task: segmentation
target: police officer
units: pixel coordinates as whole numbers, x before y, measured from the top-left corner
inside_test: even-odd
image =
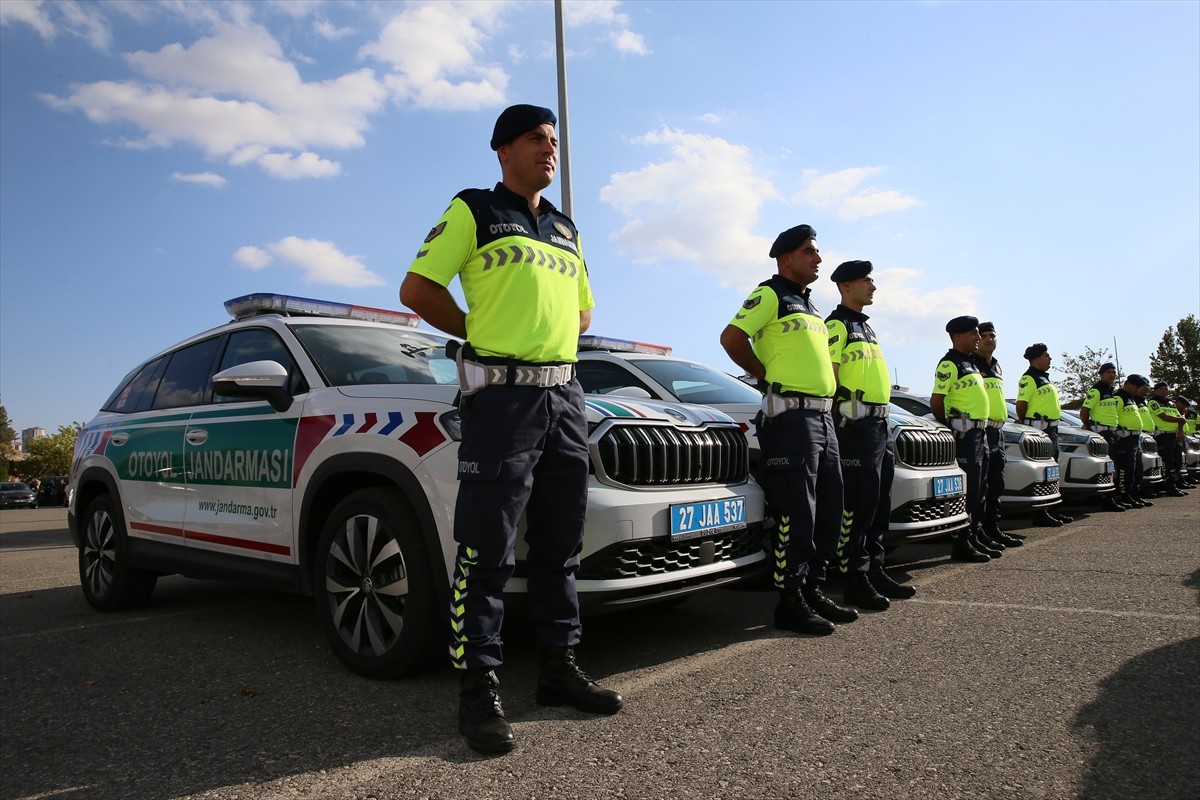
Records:
[[[1045,432],[1052,442],[1053,456],[1056,462],[1059,456],[1058,437],[1058,428],[1061,417],[1061,406],[1057,388],[1049,379],[1048,370],[1052,360],[1045,343],[1036,343],[1026,348],[1023,355],[1030,365],[1019,381],[1017,399],[1015,405],[1017,421]],[[1052,508],[1045,508],[1040,511],[1039,524],[1055,527],[1071,522],[1075,519]]]
[[[1140,375],[1132,374],[1127,377],[1122,387],[1113,393],[1117,406],[1117,420],[1114,433],[1116,448],[1112,458],[1116,466],[1116,491],[1120,494],[1120,503],[1133,508],[1144,508],[1153,504],[1141,498],[1137,470],[1140,459],[1140,440],[1142,429],[1142,419],[1137,400],[1141,386],[1149,382]]]
[[[1114,384],[1117,374],[1116,366],[1111,362],[1104,362],[1098,368],[1098,379],[1089,390],[1081,407],[1080,416],[1084,428],[1099,433],[1105,440],[1108,445],[1110,457],[1116,467],[1117,461],[1117,434],[1118,412],[1120,404],[1114,393]],[[1106,497],[1104,507],[1107,511],[1122,512],[1130,508],[1123,501],[1124,495],[1118,481],[1114,478],[1114,492]]]
[[[945,327],[953,344],[937,365],[930,404],[934,417],[955,432],[957,465],[966,473],[966,496],[969,525],[955,537],[951,558],[958,561],[985,562],[1000,556],[1001,551],[987,546],[979,538],[983,531],[983,509],[987,464],[986,432],[989,415],[989,397],[975,355],[980,339],[978,319],[972,316],[961,316],[950,320]]]
[[[1159,493],[1157,486],[1147,482],[1145,478],[1145,464],[1143,454],[1143,436],[1139,435],[1137,439],[1138,444],[1135,462],[1135,484],[1140,499],[1149,504],[1151,498],[1158,497]],[[1138,376],[1145,383],[1139,383],[1134,398],[1142,424],[1142,433],[1153,437],[1155,430],[1154,420],[1147,402],[1151,391],[1148,379]]]
[[[1002,369],[994,354],[998,342],[993,322],[981,322],[978,327],[980,340],[973,356],[983,378],[989,401],[987,423],[985,431],[986,465],[982,512],[983,522],[982,531],[977,534],[977,550],[981,544],[987,554],[992,555],[991,550],[1002,551],[1008,546],[1021,546],[1023,537],[1006,533],[998,527],[1002,516],[1000,499],[1003,493],[1005,458],[1003,444],[1002,429],[1008,418]]]
[[[500,701],[495,670],[502,662],[503,589],[513,571],[518,522],[526,514],[528,600],[542,661],[535,698],[541,705],[569,705],[587,712],[611,714],[622,708],[622,696],[599,686],[575,664],[574,648],[582,635],[575,579],[582,544],[589,464],[583,391],[574,376],[578,336],[588,327],[594,303],[577,231],[572,221],[541,196],[554,177],[558,158],[555,115],[547,108],[515,104],[499,114],[490,144],[501,165],[502,179],[493,189],[468,189],[459,193],[424,241],[401,287],[401,300],[436,327],[468,341],[448,351],[458,362],[462,419],[454,534],[458,546],[452,590],[451,661],[462,671],[458,726],[472,750],[503,753],[513,748],[514,737]],[[446,287],[458,275],[468,310],[463,312]],[[561,268],[545,269],[547,260]]]
[[[1147,406],[1152,418],[1155,428],[1154,434],[1163,463],[1164,478],[1166,485],[1165,495],[1179,497],[1189,494],[1181,484],[1185,481],[1180,476],[1183,446],[1185,439],[1185,418],[1178,414],[1170,397],[1168,384],[1164,381],[1157,381],[1154,386],[1154,392],[1147,400]]]
[[[828,330],[810,295],[821,261],[813,227],[800,225],[779,233],[768,254],[776,262],[777,274],[755,288],[720,335],[721,344],[734,363],[767,385],[762,411],[755,420],[760,446],[760,468],[768,503],[777,522],[773,550],[775,562],[774,581],[781,594],[773,619],[776,628],[814,635],[832,634],[836,623],[853,622],[858,616],[856,610],[839,606],[822,593],[818,584],[825,577],[827,562],[834,557],[842,513],[843,491],[838,441],[831,411],[836,384],[828,350]]]
[[[889,525],[894,459],[888,448],[888,413],[891,391],[888,368],[876,335],[862,309],[871,304],[876,290],[870,261],[844,261],[830,276],[840,292],[841,302],[826,319],[829,336],[829,351],[837,387],[834,409],[844,488],[844,506],[838,548],[839,565],[845,576],[845,600],[848,605],[881,611],[889,608],[889,599],[906,599],[916,595],[915,587],[894,581],[884,570],[885,556],[883,537]]]
[[[1174,399],[1175,408],[1179,416],[1184,419],[1183,431],[1185,439],[1180,443],[1179,452],[1179,475],[1181,479],[1179,485],[1186,489],[1197,488],[1197,484],[1190,474],[1186,460],[1186,440],[1197,433],[1198,416],[1191,400],[1184,396],[1177,394]]]

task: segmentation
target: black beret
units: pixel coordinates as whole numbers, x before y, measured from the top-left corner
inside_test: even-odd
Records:
[[[797,249],[810,239],[816,237],[816,230],[805,223],[787,230],[779,234],[772,246],[769,253],[769,258],[774,258]]]
[[[1139,374],[1131,374],[1126,378],[1126,382],[1133,383],[1139,386],[1149,386],[1150,382],[1147,378]]]
[[[873,267],[870,261],[861,260],[845,261],[837,267],[831,275],[831,280],[836,283],[858,280],[867,277],[871,272]]]
[[[1116,365],[1112,362],[1103,362],[1099,367],[1097,371],[1099,375],[1110,370],[1116,370]]]
[[[490,144],[492,150],[494,151],[521,135],[543,124],[557,125],[557,121],[555,115],[550,109],[531,105],[521,104],[508,107],[497,118]]]
[[[980,333],[989,332],[994,332],[995,328],[994,323],[989,321],[979,323],[978,328]]]
[[[979,327],[979,322],[977,318],[972,316],[961,316],[951,319],[946,325],[946,331],[951,334],[968,332]]]
[[[1024,358],[1031,360],[1040,357],[1048,352],[1047,346],[1043,343],[1036,343],[1026,348],[1024,354]]]
[[[1160,380],[1154,384],[1154,389],[1163,388],[1169,388],[1167,382]]]

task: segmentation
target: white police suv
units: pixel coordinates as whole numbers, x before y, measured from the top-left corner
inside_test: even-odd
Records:
[[[759,447],[752,423],[762,404],[762,393],[740,380],[705,364],[671,356],[672,347],[599,336],[580,336],[578,376],[585,391],[611,397],[648,397],[709,405],[725,413],[738,422],[748,437],[752,470],[756,464]],[[936,537],[967,526],[964,474],[956,464],[953,435],[940,426],[916,417],[895,406],[889,420],[889,446],[895,458],[889,528],[885,539],[892,543]]]
[[[106,612],[147,602],[160,575],[237,578],[311,595],[333,651],[353,670],[373,677],[396,677],[446,657],[457,462],[458,420],[454,363],[443,355],[447,337],[418,329],[411,314],[270,294],[255,294],[226,302],[233,321],[186,340],[132,370],[78,436],[71,476],[69,526],[79,553],[80,580],[88,603]],[[670,599],[738,579],[762,568],[763,492],[748,476],[748,446],[741,429],[727,416],[712,409],[646,400],[587,398],[591,459],[587,526],[577,581],[581,604],[617,607]],[[511,591],[524,589],[522,543]]]

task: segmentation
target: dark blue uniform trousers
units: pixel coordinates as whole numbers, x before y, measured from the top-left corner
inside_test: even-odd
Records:
[[[767,501],[777,523],[774,547],[774,580],[777,587],[791,589],[824,580],[827,562],[835,557],[843,505],[843,488],[836,430],[830,413],[804,409],[793,409],[770,419],[760,418],[757,431],[761,449],[760,464]]]
[[[538,647],[573,646],[580,641],[581,629],[575,579],[582,547],[589,467],[586,415],[582,390],[576,379],[567,385],[553,388],[492,386],[472,396],[462,418],[462,439],[459,449],[459,490],[455,509],[454,534],[458,549],[451,592],[452,661],[457,668],[492,668],[502,664],[501,629],[504,613],[503,590],[515,567],[516,536],[524,512],[528,550],[526,562],[528,601]]]
[[[873,567],[883,567],[885,558],[883,539],[889,524],[891,500],[890,496],[894,472],[894,458],[887,448],[888,432],[887,420],[879,417],[867,417],[842,426],[840,417],[834,416],[841,459],[844,499],[839,541],[837,547],[838,568],[842,572],[866,572]]]
[[[955,432],[956,442],[956,457],[958,465],[966,473],[966,504],[971,526],[959,534],[959,538],[966,538],[970,530],[978,528],[983,524],[984,496],[986,489],[986,474],[989,464],[985,429],[978,428],[963,432]]]
[[[1000,500],[1004,487],[1005,460],[1001,428],[989,427],[985,429],[986,467],[982,520],[986,523],[998,523],[1002,516]]]
[[[1140,436],[1136,431],[1123,436],[1112,433],[1113,438],[1110,444],[1110,453],[1116,469],[1115,485],[1117,494],[1128,498],[1136,496],[1137,463],[1140,459]]]

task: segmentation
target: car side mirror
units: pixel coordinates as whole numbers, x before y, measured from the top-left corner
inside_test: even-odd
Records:
[[[233,366],[214,375],[213,380],[213,389],[216,394],[228,397],[258,399],[265,399],[276,411],[283,412],[289,409],[293,400],[287,389],[289,378],[287,370],[277,362],[269,360],[262,360]]]

